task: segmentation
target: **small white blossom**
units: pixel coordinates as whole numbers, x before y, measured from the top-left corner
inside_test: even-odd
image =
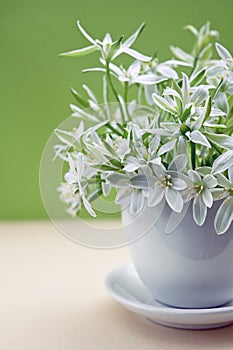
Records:
[[[59,142],[54,148],[55,158],[59,157],[69,164],[69,169],[65,176],[65,180],[58,189],[62,201],[66,203],[69,213],[75,217],[83,207],[93,216],[97,216],[89,203],[102,195],[108,196],[114,188],[116,192],[115,202],[123,207],[128,206],[132,215],[137,215],[146,205],[150,207],[167,204],[174,213],[183,213],[178,217],[184,217],[186,207],[192,202],[194,222],[200,226],[204,224],[208,211],[213,205],[214,201],[222,201],[215,217],[215,231],[219,234],[226,233],[233,221],[233,120],[232,116],[233,76],[233,55],[219,43],[215,45],[219,59],[212,59],[214,42],[219,34],[210,28],[210,24],[206,23],[199,30],[191,25],[185,26],[194,36],[193,48],[188,52],[171,45],[173,58],[161,63],[157,57],[148,57],[131,48],[144,27],[143,23],[135,33],[125,40],[121,37],[115,42],[108,32],[102,40],[93,39],[78,22],[78,28],[89,42],[89,46],[63,54],[69,57],[82,56],[98,50],[102,67],[84,69],[84,72],[95,71],[103,74],[103,87],[102,98],[84,84],[82,94],[71,88],[76,104],[71,104],[72,117],[80,120],[80,124],[72,130],[55,130]],[[115,59],[124,53],[134,58],[127,67],[117,63]]]
[[[223,187],[221,193],[218,193],[218,199],[220,199],[225,198],[225,199],[219,208],[215,218],[215,229],[217,233],[218,234],[222,234],[226,232],[230,226],[231,223],[233,219],[233,166],[231,166],[228,170],[228,179],[223,175],[222,174],[218,174],[217,176],[218,184]]]
[[[204,223],[206,218],[207,212],[207,208],[211,208],[213,204],[213,200],[212,189],[217,186],[217,181],[215,177],[211,174],[207,174],[203,176],[198,172],[193,170],[188,170],[188,180],[187,178],[188,185],[187,189],[182,193],[185,202],[190,201],[193,197],[193,216],[196,223],[201,227]]]

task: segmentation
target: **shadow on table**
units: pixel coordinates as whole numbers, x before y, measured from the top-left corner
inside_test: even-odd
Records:
[[[114,319],[114,325],[118,324],[117,329],[122,328],[121,332],[125,332],[125,330],[139,339],[137,340],[145,344],[147,347],[151,345],[161,343],[161,348],[172,349],[208,349],[233,349],[233,324],[220,328],[209,330],[184,330],[171,328],[159,325],[132,313],[111,300],[106,300],[102,308],[103,317]]]

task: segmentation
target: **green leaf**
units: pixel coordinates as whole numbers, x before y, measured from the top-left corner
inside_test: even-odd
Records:
[[[145,26],[145,23],[142,23],[138,29],[137,28],[136,32],[131,35],[124,43],[124,45],[128,46],[129,47],[134,43],[143,30]]]
[[[88,106],[89,108],[89,104],[88,101],[84,98],[83,98],[81,94],[79,94],[76,90],[71,87],[70,90],[73,96],[74,96],[78,103],[82,105],[82,106],[87,108]]]
[[[92,168],[95,168],[100,170],[101,171],[116,171],[116,168],[114,166],[103,164],[96,164],[92,165]]]
[[[114,167],[118,169],[122,169],[122,166],[121,162],[115,159],[109,159],[109,161]]]
[[[98,151],[96,147],[90,144],[86,144],[86,147],[89,151],[96,159],[102,163],[108,162],[107,161],[107,159],[99,150]]]
[[[120,46],[124,37],[123,34],[119,39],[112,44],[111,49],[115,50],[119,49]]]
[[[92,45],[87,47],[75,50],[63,53],[62,53],[58,56],[63,57],[79,57],[87,55],[98,50],[99,50],[98,46]]]
[[[210,95],[206,101],[205,105],[199,117],[196,122],[193,123],[193,127],[195,130],[199,130],[204,122],[209,116],[211,111],[212,101]]]
[[[180,87],[177,82],[173,79],[172,80],[172,87],[179,95],[182,100],[182,91]]]
[[[185,122],[190,115],[191,113],[192,105],[191,105],[186,109],[185,110],[182,115],[180,119],[183,123]]]
[[[190,83],[191,87],[193,87],[199,85],[203,79],[205,75],[206,70],[204,69],[206,68],[204,68],[195,75],[192,78],[191,76]]]
[[[116,159],[119,159],[119,156],[118,155],[112,147],[104,140],[102,140],[103,143],[109,153],[113,155],[112,156]]]
[[[198,57],[199,61],[203,61],[202,62],[206,61],[210,59],[212,55],[212,45],[211,43],[209,44],[205,47],[204,48],[201,52]]]

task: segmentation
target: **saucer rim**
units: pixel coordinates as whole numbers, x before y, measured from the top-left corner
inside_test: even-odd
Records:
[[[130,261],[128,262],[122,263],[111,270],[107,275],[105,281],[105,286],[107,293],[120,303],[127,307],[131,306],[135,309],[142,311],[147,311],[156,312],[161,314],[180,315],[208,315],[229,314],[233,312],[233,305],[227,305],[225,304],[221,306],[210,308],[179,308],[166,305],[157,300],[156,301],[161,304],[159,306],[146,304],[139,300],[134,301],[120,295],[114,290],[113,283],[114,276],[116,276],[120,271],[124,272],[131,268],[135,273],[135,277],[139,279],[146,291],[146,288],[142,282],[141,282],[140,278],[137,274],[136,269]]]

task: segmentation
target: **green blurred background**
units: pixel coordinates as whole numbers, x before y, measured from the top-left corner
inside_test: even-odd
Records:
[[[39,187],[39,164],[44,145],[54,129],[70,114],[68,105],[74,100],[69,91],[69,86],[79,89],[84,82],[91,86],[98,94],[99,86],[97,74],[82,75],[81,69],[95,65],[97,56],[93,55],[77,59],[60,59],[57,53],[84,46],[86,42],[76,28],[76,20],[80,19],[83,26],[97,38],[102,38],[106,31],[110,31],[115,39],[122,34],[130,34],[144,21],[148,24],[135,46],[147,55],[152,54],[156,48],[159,52],[159,57],[163,59],[169,57],[169,45],[173,44],[187,49],[190,48],[191,34],[182,30],[183,25],[191,23],[198,27],[207,21],[212,22],[212,28],[219,30],[221,35],[221,42],[233,52],[232,31],[233,0],[198,0],[194,1],[182,0],[171,1],[157,0],[123,0],[113,1],[109,0],[91,1],[68,0],[64,1],[54,0],[10,0],[0,0],[1,53],[0,57],[1,69],[1,125],[0,150],[1,154],[0,179],[0,219],[34,219],[45,218],[46,214],[41,201]]]

